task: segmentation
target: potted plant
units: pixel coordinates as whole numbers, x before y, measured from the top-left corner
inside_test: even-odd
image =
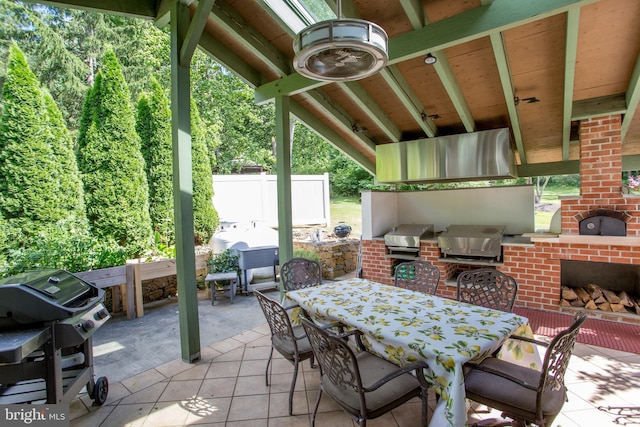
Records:
[[[210,274],[221,273],[228,273],[233,272],[237,274],[239,273],[238,256],[235,249],[228,248],[216,254],[211,253],[207,260],[208,271]],[[227,296],[230,296],[232,291],[234,294],[236,289],[231,287],[230,281],[214,281],[216,289],[224,289]],[[213,293],[216,290],[212,289]]]

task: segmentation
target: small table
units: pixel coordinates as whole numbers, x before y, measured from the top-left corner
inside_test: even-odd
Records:
[[[233,299],[236,292],[238,280],[238,274],[235,272],[226,272],[224,273],[212,273],[208,274],[205,278],[205,283],[213,282],[218,281],[230,281],[230,300],[233,305]],[[211,291],[211,304],[214,306],[216,295],[215,283],[210,287]]]

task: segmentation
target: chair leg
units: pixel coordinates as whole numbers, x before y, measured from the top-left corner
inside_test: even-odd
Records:
[[[311,427],[314,427],[315,425],[315,420],[317,412],[321,398],[322,394],[322,386],[321,384],[319,391],[315,406],[312,416],[311,425]]]
[[[291,417],[292,413],[292,407],[293,395],[295,388],[295,382],[296,384],[298,370],[299,360],[295,359],[294,362],[294,370],[289,396],[289,414]]]
[[[310,358],[310,366],[311,368],[315,368],[314,359],[314,355],[312,354]]]
[[[427,427],[428,423],[428,389],[423,389],[421,394],[422,404],[422,425]]]
[[[269,380],[268,382],[269,376],[269,367],[272,359],[273,351],[273,347],[272,345],[270,352],[270,353],[266,367],[265,372],[265,382],[266,386],[269,386]]]

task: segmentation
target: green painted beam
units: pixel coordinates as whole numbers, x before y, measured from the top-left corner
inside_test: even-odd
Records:
[[[503,41],[502,35],[498,33],[491,34],[490,38],[495,57],[506,104],[510,118],[513,135],[520,158],[521,164],[526,164],[526,157],[524,149],[521,128],[515,100],[515,95],[513,89],[507,56]]]
[[[573,103],[571,120],[582,120],[605,115],[622,114],[627,113],[625,94],[617,94],[577,101]]]
[[[307,100],[319,109],[323,110],[332,122],[344,127],[347,129],[351,129],[356,124],[354,119],[336,103],[329,99],[320,91],[311,91],[304,94]],[[363,132],[358,132],[354,134],[361,140],[361,144],[369,150],[371,154],[375,154],[376,150],[375,148],[376,144]]]
[[[291,150],[289,97],[277,97],[275,101],[276,137],[276,151],[277,165],[276,163],[277,187],[278,223],[279,247],[279,261],[281,265],[293,257],[293,239],[291,185]]]
[[[419,0],[400,0],[400,3],[404,10],[405,14],[411,23],[412,27],[416,29],[422,28],[425,24],[425,18],[422,6],[422,2]]]
[[[207,33],[203,33],[200,42],[200,48],[207,54],[236,75],[247,84],[252,87],[256,87],[260,85],[263,80],[260,74],[236,54],[216,39]]]
[[[158,28],[162,28],[169,25],[171,8],[173,4],[176,0],[159,0],[158,8],[154,23]]]
[[[324,139],[340,151],[351,158],[354,161],[371,174],[375,176],[375,164],[371,161],[363,154],[346,141],[341,138],[338,134],[326,125],[323,121],[295,102],[291,102],[290,107],[292,114],[297,118],[308,128]]]
[[[475,122],[465,98],[458,84],[451,66],[443,51],[439,51],[432,52],[432,55],[437,58],[437,62],[433,66],[456,110],[467,132],[474,132],[476,128]]]
[[[572,161],[554,162],[550,163],[532,164],[521,165],[517,166],[517,173],[518,177],[550,176],[555,175],[578,174],[580,171],[580,162],[577,160],[570,160]]]
[[[210,12],[215,0],[200,0],[190,25],[183,45],[180,54],[180,64],[190,64],[193,55],[198,44],[204,29]]]
[[[428,116],[419,100],[396,66],[392,65],[380,71],[380,75],[390,87],[415,121],[425,133],[428,137],[434,137],[437,133],[437,128],[433,122]]]
[[[393,64],[426,54],[435,50],[441,50],[494,34],[509,29],[565,12],[573,8],[579,7],[592,3],[598,0],[494,0],[490,5],[478,7],[428,25],[418,30],[398,35],[389,40],[389,63]]]
[[[63,8],[70,8],[108,14],[125,16],[134,18],[151,19],[155,19],[157,15],[157,0],[136,0],[138,1],[124,0],[115,1],[113,0],[78,0],[58,1],[36,0],[26,0],[26,2],[48,5]]]
[[[361,84],[354,81],[348,82],[337,82],[338,86],[357,103],[358,107],[363,110],[370,119],[375,122],[385,134],[390,141],[395,142],[399,142],[401,137],[401,131],[381,108],[368,94]]]
[[[550,176],[555,175],[578,174],[580,171],[580,160],[571,160],[567,161],[536,164],[529,164],[517,166],[517,173],[518,177]],[[633,171],[640,170],[640,155],[630,155],[622,157],[622,171]]]
[[[521,25],[532,22],[592,3],[598,0],[494,0],[491,4],[472,9],[437,22],[416,30],[393,37],[389,41],[389,65],[461,44]],[[330,83],[297,77],[300,74],[295,73],[278,80],[278,85],[269,83],[258,88],[256,97],[261,103],[279,95],[300,93],[311,87],[317,87]]]
[[[627,111],[625,113],[622,123],[622,137],[623,141],[637,109],[640,98],[640,55],[639,55],[632,73],[631,79],[625,95]]]
[[[250,25],[226,2],[216,2],[211,12],[210,17],[216,24],[236,38],[240,38],[244,47],[250,50],[252,54],[271,66],[281,75],[285,75],[291,73],[291,61],[284,55],[275,49],[269,41],[259,32]]]
[[[575,77],[575,72],[577,48],[579,28],[580,9],[573,9],[567,12],[567,27],[565,47],[565,67],[564,86],[563,109],[562,157],[563,161],[567,161],[569,157],[570,134],[571,130],[571,122],[573,103],[573,92]]]
[[[179,314],[179,323],[182,359],[188,363],[200,358],[200,343],[195,258],[192,169],[190,111],[190,69],[188,64],[180,64],[180,54],[190,22],[188,6],[178,2],[171,8],[171,96],[172,128],[173,177],[176,261]]]

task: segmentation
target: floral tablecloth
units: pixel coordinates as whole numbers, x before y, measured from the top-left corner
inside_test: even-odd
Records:
[[[466,425],[466,406],[462,365],[468,361],[481,359],[489,355],[500,346],[507,336],[519,329],[517,333],[532,336],[527,319],[510,313],[493,310],[443,298],[385,285],[361,279],[349,279],[306,289],[288,292],[285,296],[285,304],[294,301],[316,320],[325,323],[339,321],[364,333],[363,340],[370,350],[378,355],[399,365],[404,365],[417,360],[425,360],[431,368],[427,378],[441,397],[430,422],[430,426],[441,427],[447,425],[457,427]],[[523,364],[535,367],[539,360],[535,347],[528,345],[524,347],[511,345],[509,349],[503,348],[504,356],[516,360],[530,359]],[[292,321],[299,324],[298,314],[293,313]]]

